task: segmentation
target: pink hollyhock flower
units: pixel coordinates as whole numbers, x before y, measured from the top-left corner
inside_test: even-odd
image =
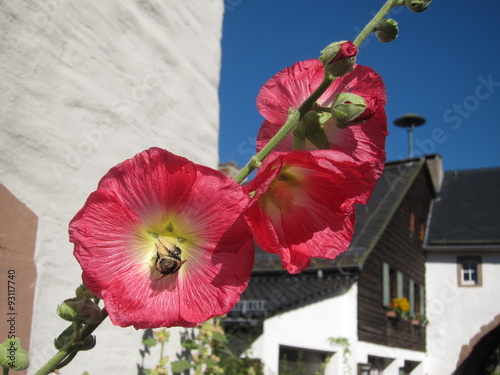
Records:
[[[280,255],[283,267],[291,273],[298,273],[309,267],[312,257],[333,259],[340,253],[347,250],[351,241],[355,219],[354,203],[366,203],[372,190],[371,176],[372,168],[369,162],[360,162],[337,150],[328,150],[275,152],[267,157],[259,168],[255,177],[245,188],[247,192],[255,194],[244,216],[252,229],[256,242],[263,250]]]
[[[147,328],[178,326],[193,326],[210,318],[224,314],[230,310],[246,287],[253,265],[254,249],[250,230],[242,214],[249,200],[238,184],[222,173],[194,163],[159,148],[151,148],[112,168],[100,181],[97,190],[90,195],[83,207],[72,220],[69,227],[70,239],[74,244],[74,253],[83,270],[83,280],[88,289],[103,301],[114,325]]]
[[[385,139],[387,135],[387,121],[384,108],[386,101],[385,87],[380,76],[367,66],[355,65],[354,71],[335,79],[333,83],[317,101],[320,106],[331,107],[338,93],[350,93],[358,95],[364,98],[369,106],[365,111],[372,116],[363,116],[360,124],[350,126],[344,129],[337,128],[334,118],[325,113],[323,128],[328,138],[330,149],[340,151],[358,160],[372,163],[376,177],[379,177],[383,170],[385,159]],[[285,122],[290,108],[297,109],[304,101],[320,84],[324,76],[324,65],[318,60],[305,60],[283,70],[273,77],[262,87],[257,99],[257,106],[260,113],[264,116],[265,120],[261,127],[257,141],[257,150],[259,150],[272,138]],[[290,151],[294,149],[293,142],[293,134],[289,134],[278,146],[274,151]],[[313,150],[318,149],[311,143],[306,141],[305,150]]]

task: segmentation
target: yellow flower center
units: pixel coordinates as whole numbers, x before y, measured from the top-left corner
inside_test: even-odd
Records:
[[[174,274],[181,270],[181,266],[189,264],[188,260],[195,261],[195,249],[201,238],[197,234],[196,225],[188,226],[186,221],[181,214],[169,214],[167,215],[155,215],[147,220],[143,220],[142,224],[136,229],[134,237],[135,249],[134,261],[145,266],[145,270],[161,278],[165,276]]]
[[[268,214],[272,211],[279,210],[283,213],[288,211],[292,205],[298,204],[303,192],[304,179],[303,178],[306,171],[302,168],[291,166],[283,166],[271,183],[267,191],[262,196],[259,201],[261,208]]]

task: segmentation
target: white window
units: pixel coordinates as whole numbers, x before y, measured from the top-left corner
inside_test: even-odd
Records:
[[[458,273],[458,284],[465,287],[470,286],[482,286],[481,271],[481,257],[457,257]]]

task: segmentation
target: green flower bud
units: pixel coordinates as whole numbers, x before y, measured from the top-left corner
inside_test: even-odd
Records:
[[[96,343],[96,338],[94,335],[90,335],[82,342],[84,343],[80,346],[78,348],[79,352],[80,350],[84,351],[89,350],[95,347]]]
[[[27,369],[29,365],[28,353],[21,347],[21,343],[19,337],[13,338],[7,338],[0,346],[0,367],[12,369],[17,371],[21,371]]]
[[[382,19],[374,29],[376,35],[380,42],[386,42],[384,43],[390,42],[396,39],[398,35],[399,30],[398,28],[398,24],[395,20],[391,19]]]
[[[158,342],[163,343],[168,342],[170,337],[170,332],[164,328],[160,330],[154,332],[154,335],[158,341]]]
[[[87,298],[91,296],[91,294],[88,290],[84,284],[81,284],[75,291],[76,298],[80,300],[86,299]]]
[[[62,304],[57,306],[57,310],[56,310],[58,315],[65,320],[69,321],[73,321],[76,319],[77,313],[76,314],[77,305],[82,303],[84,302],[76,299],[69,299],[64,301],[63,302]]]
[[[358,50],[356,45],[349,41],[342,41],[338,42],[334,42],[321,51],[321,55],[319,58],[325,67],[326,72],[336,77],[342,76],[352,71],[355,63]]]
[[[54,345],[57,350],[60,350],[73,339],[73,335],[74,329],[73,325],[71,325],[65,329],[58,337],[54,339]]]
[[[366,99],[358,95],[350,93],[339,93],[337,96],[331,109],[332,116],[337,120],[337,127],[341,128],[345,128],[352,125],[356,125],[364,122],[373,116],[376,110],[377,99],[373,98],[368,98]]]
[[[82,322],[86,324],[93,324],[98,323],[101,319],[101,311],[98,305],[93,302],[90,298],[81,299],[75,298],[65,300],[61,305],[57,306],[57,314],[64,319],[69,321],[73,321]]]
[[[408,8],[412,11],[416,13],[419,13],[424,11],[427,9],[431,2],[431,0],[405,0],[405,3]]]
[[[294,145],[295,149],[300,150],[304,148],[305,139],[307,139],[314,145],[319,149],[329,149],[329,142],[325,132],[324,131],[320,121],[321,119],[321,114],[316,112],[308,112],[299,122],[298,126],[294,131]],[[296,146],[303,146],[300,148]]]
[[[306,133],[306,124],[305,122],[301,120],[296,127],[293,132],[293,141],[294,149],[296,150],[300,150],[304,149],[305,145]]]

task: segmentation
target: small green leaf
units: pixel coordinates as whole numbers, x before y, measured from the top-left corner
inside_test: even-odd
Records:
[[[190,349],[195,349],[199,348],[199,346],[195,341],[191,340],[187,340],[181,343],[182,347]]]
[[[154,338],[150,338],[142,340],[142,344],[148,347],[152,347],[156,346],[157,342],[158,341]]]
[[[192,368],[192,366],[189,361],[185,360],[180,360],[178,361],[172,362],[171,367],[171,369],[173,373],[181,373],[188,369]]]
[[[219,342],[223,343],[227,341],[225,334],[218,332],[213,332],[213,334],[212,339]]]
[[[211,367],[212,367],[218,364],[219,362],[220,361],[209,358],[207,358],[203,361],[206,366]]]

